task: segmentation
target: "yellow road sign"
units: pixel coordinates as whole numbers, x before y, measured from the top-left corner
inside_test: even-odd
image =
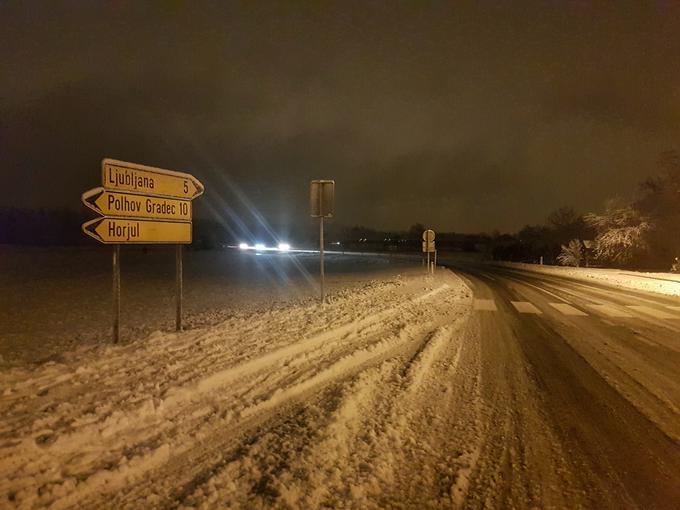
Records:
[[[97,187],[82,194],[82,200],[84,204],[98,213],[105,216],[120,216],[136,218],[150,218],[180,221],[191,221],[192,215],[192,206],[191,201],[168,198],[141,195],[108,191],[101,187]]]
[[[192,199],[201,195],[204,191],[204,186],[193,176],[189,174],[156,168],[107,158],[102,161],[102,186],[108,190],[121,191],[150,195],[186,199]]]
[[[433,241],[430,242],[424,241],[422,243],[422,252],[426,253],[427,252],[435,252],[435,242]]]
[[[435,233],[433,230],[429,229],[424,231],[422,236],[423,240],[424,241],[429,242],[433,242],[435,239]]]
[[[104,244],[189,244],[192,240],[192,224],[188,222],[178,222],[143,220],[103,217],[85,223],[81,226],[85,233]]]

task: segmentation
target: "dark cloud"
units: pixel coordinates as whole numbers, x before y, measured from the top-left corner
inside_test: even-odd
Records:
[[[19,2],[0,4],[0,174],[15,192],[1,197],[0,205],[77,206],[77,196],[88,187],[97,185],[99,162],[103,155],[194,172],[207,182],[211,215],[227,205],[237,212],[247,209],[234,190],[241,190],[272,222],[305,221],[308,179],[329,176],[338,182],[338,221],[404,229],[415,220],[462,231],[510,229],[541,220],[555,207],[568,203],[582,210],[597,208],[607,196],[631,194],[637,181],[650,172],[659,152],[678,146],[680,131],[680,11],[669,4],[616,3],[616,7],[586,4],[513,3],[505,5],[470,3],[311,3],[307,6],[264,2],[139,3]]]

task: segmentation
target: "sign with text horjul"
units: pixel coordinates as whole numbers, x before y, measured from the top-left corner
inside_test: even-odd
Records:
[[[104,244],[190,244],[192,240],[192,224],[188,222],[159,221],[124,218],[103,217],[84,223],[83,228],[85,233]]]
[[[182,244],[190,244],[192,240],[192,200],[204,193],[204,187],[199,180],[189,174],[106,158],[102,162],[102,186],[86,191],[81,198],[83,203],[102,217],[87,222],[82,225],[83,232],[101,243],[113,245],[113,340],[118,343],[120,334],[120,244],[174,244],[176,265],[176,330],[182,331],[182,283],[183,279]]]
[[[104,244],[188,244],[192,242],[192,199],[203,194],[204,187],[199,180],[189,174],[106,158],[102,162],[102,187],[94,188],[82,194],[82,203],[104,217],[85,223],[82,228],[84,233]]]

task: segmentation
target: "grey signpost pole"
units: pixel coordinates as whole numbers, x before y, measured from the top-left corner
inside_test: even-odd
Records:
[[[182,258],[183,254],[182,245],[178,244],[175,251],[176,265],[176,331],[182,331],[182,317],[183,295],[183,262]]]
[[[320,187],[319,200],[320,222],[320,285],[321,303],[323,304],[325,301],[325,278],[324,255],[324,225],[323,192],[323,186]]]
[[[320,218],[320,273],[321,281],[320,285],[321,301],[323,304],[325,301],[325,278],[324,255],[324,218],[322,215]]]
[[[113,342],[118,344],[120,336],[120,245],[116,243],[113,247]]]
[[[102,162],[102,186],[91,189],[81,195],[83,204],[101,216],[82,224],[82,231],[99,242],[113,246],[112,260],[113,314],[113,342],[118,343],[120,339],[121,284],[120,244],[162,244],[175,245],[176,271],[176,331],[182,331],[183,279],[182,244],[190,244],[192,240],[192,212],[191,201],[201,195],[205,189],[202,183],[190,174],[106,158]],[[136,176],[134,186],[121,176]],[[135,208],[122,207],[122,204],[137,204]]]
[[[437,253],[434,241],[435,237],[435,233],[432,229],[428,229],[424,231],[422,236],[423,240],[423,249],[426,253],[427,263],[427,274],[433,274],[436,266],[437,257]],[[430,261],[430,255],[431,251],[433,254],[433,262]]]
[[[319,217],[319,242],[320,264],[320,291],[321,303],[325,303],[325,271],[324,254],[325,250],[324,233],[324,221],[325,217],[332,217],[334,213],[334,192],[335,182],[332,180],[313,180],[310,184],[310,201],[311,217]],[[328,193],[325,197],[323,193]]]

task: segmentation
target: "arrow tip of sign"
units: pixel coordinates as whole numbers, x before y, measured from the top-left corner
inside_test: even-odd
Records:
[[[191,179],[196,189],[196,193],[195,193],[193,198],[195,198],[203,194],[205,190],[205,187],[195,176],[191,175]]]
[[[84,223],[81,227],[83,232],[88,235],[98,240],[101,240],[101,237],[97,234],[96,229],[101,223],[106,218],[97,218]]]

